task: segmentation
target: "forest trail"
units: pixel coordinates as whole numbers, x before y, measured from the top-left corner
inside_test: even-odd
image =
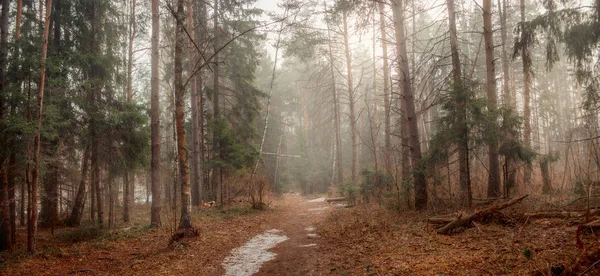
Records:
[[[240,256],[233,262],[227,258],[224,264],[226,275],[311,275],[318,274],[315,270],[319,254],[320,238],[317,233],[315,225],[324,220],[328,214],[334,207],[325,203],[325,198],[310,200],[298,195],[287,195],[283,203],[285,207],[276,221],[269,225],[271,229],[260,235],[256,236],[245,245],[231,252],[235,255],[245,248],[252,247],[252,243],[265,238],[270,237],[277,240],[272,244],[273,248],[261,252],[268,261],[263,264],[257,261],[256,250],[245,258]]]

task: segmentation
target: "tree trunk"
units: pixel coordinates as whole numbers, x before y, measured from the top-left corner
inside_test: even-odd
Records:
[[[17,179],[15,170],[17,170],[16,161],[16,154],[13,150],[10,155],[9,159],[7,176],[8,186],[8,194],[10,217],[11,241],[13,245],[16,243],[16,200],[15,195],[16,179]]]
[[[10,218],[7,174],[8,172],[7,156],[0,152],[0,251],[12,249],[10,225]],[[0,21],[0,36],[1,34],[0,43],[0,122],[4,122],[4,107],[6,91],[6,73],[7,61],[8,39],[9,16],[10,0],[3,0]]]
[[[395,32],[396,44],[398,59],[398,70],[400,81],[400,86],[402,90],[403,101],[405,109],[408,139],[408,144],[410,147],[410,154],[413,170],[415,193],[415,208],[419,210],[425,209],[427,206],[428,195],[427,190],[427,184],[425,175],[424,166],[421,161],[422,155],[420,147],[419,137],[413,92],[408,63],[405,30],[403,0],[394,0],[393,5],[393,12]]]
[[[151,219],[151,225],[155,227],[161,226],[161,220],[160,213],[162,208],[161,201],[160,155],[160,145],[161,141],[160,132],[160,125],[159,76],[159,27],[160,17],[158,0],[152,0],[152,30],[151,45],[152,49],[151,58],[151,147],[152,155],[151,160],[152,180],[152,196]]]
[[[493,38],[491,0],[483,0],[484,37],[486,48],[485,46],[486,62],[486,88],[489,107],[489,111],[492,112],[497,108],[496,78],[495,74],[494,55],[494,47]],[[489,162],[488,187],[487,196],[490,198],[495,198],[501,196],[499,166],[497,141],[491,141],[488,147]]]
[[[384,151],[384,157],[386,166],[391,166],[391,153],[392,149],[391,142],[391,125],[390,112],[391,108],[390,99],[390,78],[389,67],[387,42],[387,37],[385,19],[385,5],[381,2],[377,5],[379,5],[381,43],[383,58],[383,88],[384,110],[384,138],[385,142]]]
[[[200,155],[199,144],[199,138],[198,91],[197,81],[200,77],[199,73],[193,76],[190,74],[194,74],[196,58],[196,50],[193,41],[190,40],[188,47],[188,73],[192,79],[190,82],[191,86],[190,88],[192,119],[191,139],[192,141],[191,170],[192,202],[193,206],[200,206],[201,201],[200,192],[200,182],[199,159]],[[188,12],[187,19],[187,29],[191,36],[194,29],[193,18],[194,14],[192,6],[192,2],[188,0],[187,5]]]
[[[103,206],[102,191],[100,183],[100,171],[98,146],[96,146],[100,143],[97,138],[99,136],[96,132],[93,137],[96,137],[96,139],[92,139],[91,165],[91,185],[93,185],[95,194],[96,205],[97,222],[101,227],[103,223]],[[94,220],[93,213],[92,215],[92,220]]]
[[[81,221],[85,204],[86,184],[88,169],[90,146],[89,144],[85,149],[83,154],[81,166],[81,178],[80,182],[74,202],[72,211],[70,216],[66,223],[70,227],[79,226]]]
[[[183,68],[182,63],[184,36],[184,28],[183,21],[185,20],[184,5],[184,0],[177,0],[176,34],[175,45],[174,73],[175,103],[175,118],[177,142],[177,154],[180,174],[181,192],[181,216],[178,229],[184,231],[184,236],[188,236],[196,231],[192,227],[191,213],[192,209],[191,200],[191,191],[189,174],[190,170],[188,160],[188,153],[186,145],[186,137],[184,121],[185,119],[185,88],[183,84],[182,75]]]
[[[352,59],[351,52],[349,44],[349,37],[347,19],[347,13],[345,10],[343,13],[343,32],[345,52],[347,71],[347,79],[349,107],[349,115],[351,132],[352,150],[352,157],[351,174],[353,183],[357,183],[358,179],[358,135],[356,123],[356,114],[354,96],[354,88],[352,70]]]
[[[328,49],[329,59],[331,74],[332,92],[332,96],[334,112],[334,128],[335,134],[336,160],[337,180],[336,182],[339,186],[343,181],[342,151],[341,135],[340,126],[340,109],[338,95],[336,87],[335,69],[333,52],[331,42],[332,41],[330,28],[329,21],[327,21],[328,43]]]
[[[132,87],[133,57],[134,41],[137,33],[136,16],[136,0],[130,0],[130,7],[129,29],[128,46],[127,76],[126,96],[125,94],[127,102],[131,102],[132,98]],[[133,203],[135,176],[128,168],[124,175],[123,188],[123,222],[130,222],[131,212],[131,208]]]
[[[219,82],[220,68],[218,50],[219,45],[218,41],[220,31],[218,25],[218,13],[219,1],[215,0],[214,5],[215,12],[214,19],[214,49],[215,53],[213,71],[214,76],[213,87],[213,117],[214,125],[219,124],[220,120],[219,91]],[[212,200],[218,201],[218,192],[220,188],[221,170],[220,165],[216,165],[213,167],[212,182]],[[213,155],[213,159],[217,160],[221,158],[220,153],[220,142],[219,132],[215,129],[213,129],[213,147],[212,151]]]
[[[47,50],[50,25],[50,18],[52,7],[52,0],[47,0],[46,4],[46,8],[44,28],[42,43],[41,68],[40,71],[40,80],[38,92],[37,106],[36,127],[34,142],[33,169],[32,172],[31,200],[29,203],[31,206],[31,213],[29,214],[28,229],[28,241],[27,246],[29,254],[33,254],[35,251],[35,240],[37,232],[38,210],[38,190],[40,159],[40,152],[41,146],[40,142],[42,125],[43,105],[44,88],[45,84]]]
[[[530,85],[532,81],[531,75],[532,63],[531,57],[528,51],[527,47],[522,49],[521,54],[523,70],[523,112],[524,130],[523,138],[524,142],[527,147],[531,147],[531,118],[530,95]],[[528,166],[525,166],[524,171],[524,178],[523,184],[527,185],[531,178],[532,169]],[[521,22],[526,22],[525,7],[525,0],[520,0],[520,8]],[[523,36],[526,32],[522,32]]]
[[[549,169],[549,160],[546,158],[542,158],[539,162],[540,167],[541,171],[541,175],[543,180],[542,194],[548,194],[552,192],[551,179]]]
[[[457,102],[458,113],[457,124],[459,128],[458,133],[460,139],[458,139],[459,171],[459,176],[461,192],[461,204],[471,207],[472,205],[472,193],[470,179],[469,164],[468,141],[468,134],[466,102],[466,94],[467,92],[463,84],[461,66],[459,54],[455,14],[455,9],[454,0],[447,0],[447,4],[449,17],[450,44],[451,48],[453,83],[453,88],[455,93],[460,94],[457,98],[460,102]]]

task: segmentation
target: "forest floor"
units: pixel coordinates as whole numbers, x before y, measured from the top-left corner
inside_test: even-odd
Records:
[[[493,222],[479,224],[462,232],[449,236],[436,234],[426,223],[427,213],[411,212],[394,213],[377,206],[342,208],[327,204],[318,199],[312,200],[296,195],[287,195],[273,201],[268,211],[254,211],[242,206],[220,210],[213,208],[195,212],[194,222],[201,235],[169,247],[168,241],[173,232],[174,222],[165,218],[164,227],[157,230],[144,227],[141,223],[111,231],[99,231],[92,227],[83,227],[76,229],[56,229],[54,237],[49,230],[41,230],[38,240],[38,253],[32,257],[27,257],[23,250],[0,254],[0,275],[225,275],[244,275],[238,271],[226,271],[225,260],[254,238],[270,232],[282,238],[265,250],[276,254],[273,259],[263,264],[251,258],[247,263],[258,262],[257,275],[549,275],[564,268],[579,272],[592,267],[587,275],[600,275],[600,266],[591,267],[599,258],[598,241],[590,232],[582,235],[585,249],[578,249],[575,242],[578,220],[540,219],[504,225]],[[23,241],[25,229],[19,229],[19,240]]]

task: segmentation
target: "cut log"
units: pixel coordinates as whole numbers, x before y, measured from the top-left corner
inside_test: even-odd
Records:
[[[434,225],[444,225],[449,223],[455,220],[455,218],[428,218],[427,222]]]
[[[326,200],[325,201],[329,203],[334,202],[341,202],[346,201],[346,198],[344,197],[338,197],[334,198],[326,198]]]
[[[516,199],[497,205],[492,206],[488,208],[478,211],[466,217],[456,219],[442,227],[437,230],[437,233],[442,234],[449,234],[453,232],[459,228],[464,228],[470,226],[473,221],[480,219],[490,214],[494,213],[518,203],[528,196],[527,194]]]

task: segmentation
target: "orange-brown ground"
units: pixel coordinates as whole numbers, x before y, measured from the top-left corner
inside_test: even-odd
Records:
[[[437,235],[425,223],[428,214],[413,212],[395,213],[376,207],[333,208],[317,209],[328,205],[324,203],[309,203],[305,198],[291,195],[273,201],[270,210],[259,212],[240,207],[225,211],[203,209],[195,218],[195,225],[202,235],[172,247],[167,247],[173,223],[167,221],[160,230],[133,229],[123,230],[94,239],[75,243],[71,240],[77,238],[72,229],[58,229],[54,238],[45,230],[40,233],[38,252],[34,257],[27,257],[18,250],[10,254],[1,254],[0,274],[7,275],[221,275],[225,272],[221,263],[232,249],[240,246],[252,237],[269,229],[280,229],[289,239],[270,250],[278,254],[276,259],[263,265],[258,275],[529,275],[533,274],[548,275],[552,266],[572,267],[580,259],[587,260],[578,266],[580,272],[597,260],[597,255],[577,249],[575,245],[576,222],[557,219],[541,219],[518,223],[514,226],[482,223],[461,233],[450,236]],[[584,242],[588,247],[595,242],[594,235],[584,234]],[[317,237],[308,237],[308,226],[314,226]],[[600,266],[587,275],[600,275]],[[20,234],[26,231],[20,228]]]

